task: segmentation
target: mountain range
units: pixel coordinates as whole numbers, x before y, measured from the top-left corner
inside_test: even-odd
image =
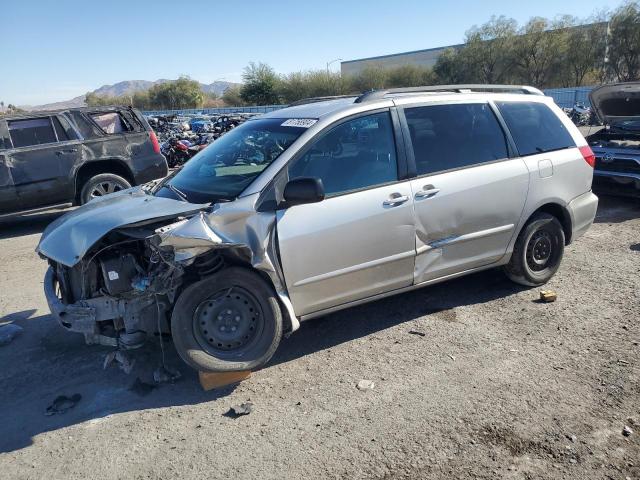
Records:
[[[160,79],[155,81],[139,80],[131,80],[123,81],[110,85],[104,85],[92,92],[100,96],[116,97],[126,95],[130,95],[137,92],[146,91],[154,85],[173,81],[168,79]],[[23,106],[22,108],[29,110],[51,110],[76,107],[85,106],[85,94],[65,101],[56,102],[35,106]],[[210,84],[199,83],[201,90],[205,93],[213,93],[220,96],[229,88],[240,84],[224,81],[216,81]]]

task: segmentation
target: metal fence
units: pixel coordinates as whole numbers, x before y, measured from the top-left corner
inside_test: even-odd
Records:
[[[286,107],[288,105],[267,105],[265,106],[228,107],[214,108],[193,109],[171,110],[162,110],[144,111],[144,115],[166,115],[175,114],[179,115],[190,114],[213,114],[236,113],[266,113]],[[553,97],[556,104],[563,108],[572,108],[576,103],[580,103],[586,106],[590,106],[588,95],[591,90],[596,87],[590,86],[588,87],[582,87],[551,89],[544,90],[545,95]]]
[[[265,113],[286,107],[286,105],[268,105],[264,106],[256,106],[234,107],[205,108],[197,109],[165,110],[152,110],[142,112],[146,115],[167,115],[174,114],[178,115],[191,114],[213,114],[236,113]]]
[[[589,95],[590,91],[596,87],[590,86],[588,87],[560,88],[561,89],[548,89],[544,90],[545,95],[553,97],[556,104],[562,108],[572,108],[577,102],[586,106],[590,106]]]

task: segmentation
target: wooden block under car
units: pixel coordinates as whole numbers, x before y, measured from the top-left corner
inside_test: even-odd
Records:
[[[546,303],[548,303],[556,301],[557,297],[557,293],[551,290],[542,290],[540,293],[540,300]]]
[[[205,391],[226,386],[232,384],[237,383],[248,378],[251,374],[251,371],[225,372],[219,373],[205,372],[199,371],[199,380],[202,387]]]

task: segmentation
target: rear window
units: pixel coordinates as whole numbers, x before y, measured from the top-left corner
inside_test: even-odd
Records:
[[[496,102],[512,135],[520,155],[524,156],[575,147],[576,145],[571,135],[563,123],[546,104],[535,102]]]
[[[52,143],[56,143],[56,136],[49,116],[44,118],[36,118],[32,119],[8,121],[8,128],[12,143],[15,148]]]

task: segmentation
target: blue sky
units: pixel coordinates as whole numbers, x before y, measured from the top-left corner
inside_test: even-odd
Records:
[[[206,84],[221,79],[239,82],[244,65],[251,61],[268,63],[279,72],[325,68],[326,62],[338,58],[346,60],[459,43],[470,26],[486,22],[493,14],[511,16],[522,23],[532,16],[552,17],[565,13],[585,18],[601,8],[613,9],[623,2],[616,0],[538,0],[534,2],[445,0],[436,1],[396,0],[392,2],[334,0],[312,1],[193,0],[181,1],[164,1],[111,0],[107,2],[66,0],[8,0],[0,8],[0,59],[0,100],[19,105],[32,105],[72,98],[104,85],[124,80],[170,78],[187,75]],[[331,68],[340,69],[337,61]]]

